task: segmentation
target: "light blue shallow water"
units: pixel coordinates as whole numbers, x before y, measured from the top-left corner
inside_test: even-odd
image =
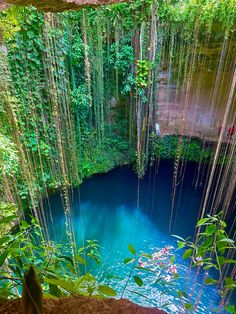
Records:
[[[138,275],[143,279],[144,285],[140,288],[134,283],[133,279],[129,280],[124,296],[142,305],[163,307],[170,313],[187,313],[183,309],[183,303],[195,304],[199,300],[198,307],[192,312],[202,314],[216,313],[213,309],[219,305],[219,297],[216,290],[209,286],[205,288],[202,284],[203,273],[197,275],[196,270],[188,271],[188,263],[183,261],[180,257],[180,252],[175,252],[177,245],[176,239],[169,234],[168,230],[170,217],[173,161],[163,161],[157,171],[152,167],[140,184],[139,203],[139,208],[137,208],[137,197],[138,183],[137,178],[131,167],[125,167],[116,169],[106,174],[98,175],[84,181],[79,190],[75,189],[72,194],[73,218],[76,240],[79,245],[83,243],[83,239],[97,239],[101,247],[102,264],[98,269],[91,265],[90,271],[102,281],[110,285],[121,295],[133,264],[124,265],[123,260],[131,255],[127,247],[131,243],[138,253],[143,252],[152,254],[158,258],[152,260],[153,266],[149,261],[146,267],[159,273],[159,277],[151,272],[145,272],[137,269],[133,275]],[[171,233],[184,237],[191,236],[194,231],[202,195],[201,189],[195,190],[192,185],[196,164],[189,163],[183,181],[178,185],[174,212],[179,214],[173,216],[173,225]],[[53,215],[55,232],[57,236],[57,241],[61,241],[65,234],[65,225],[62,202],[60,194],[56,194],[50,197],[50,204]],[[173,253],[178,256],[175,262],[177,272],[180,278],[175,280],[170,267],[161,268],[161,263],[167,264]],[[177,295],[177,290],[185,290],[188,294],[188,298],[181,301]],[[141,258],[138,263],[146,262],[146,258]],[[168,248],[167,252],[163,254],[163,248]],[[156,278],[163,278],[155,284]],[[182,191],[181,196],[179,192],[182,184]]]

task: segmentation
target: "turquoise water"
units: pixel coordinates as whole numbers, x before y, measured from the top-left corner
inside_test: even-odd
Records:
[[[120,296],[123,292],[133,264],[124,265],[123,260],[132,256],[127,247],[130,243],[138,253],[145,252],[153,255],[152,261],[144,266],[156,273],[136,269],[128,283],[123,296],[143,305],[163,307],[170,313],[186,313],[183,307],[186,302],[196,306],[193,313],[206,314],[216,313],[213,309],[219,305],[219,298],[216,290],[209,286],[205,287],[202,285],[203,273],[198,274],[196,270],[188,271],[188,263],[183,261],[180,257],[180,251],[176,252],[177,240],[168,233],[172,196],[173,161],[162,161],[158,169],[152,166],[140,183],[139,190],[139,204],[137,208],[138,182],[132,167],[124,167],[113,170],[106,174],[97,175],[84,181],[79,189],[74,189],[71,195],[76,242],[81,246],[84,239],[97,239],[101,247],[102,262],[100,267],[96,268],[92,265],[90,271],[101,281],[113,286]],[[171,234],[176,234],[183,237],[191,236],[194,231],[203,192],[201,188],[195,189],[192,185],[196,166],[194,163],[188,163],[184,178],[180,178],[177,190]],[[65,235],[65,228],[62,201],[60,193],[50,196],[50,204],[53,216],[56,236],[58,242],[62,241]],[[168,266],[163,267],[159,265],[166,265],[173,254],[177,254],[174,269]],[[133,282],[133,275],[138,275],[143,279],[144,285],[139,287]],[[189,297],[180,299],[177,294],[178,290],[185,291]],[[146,258],[139,258],[139,265],[144,267],[142,263],[147,263]],[[174,278],[175,271],[179,276],[178,280]]]

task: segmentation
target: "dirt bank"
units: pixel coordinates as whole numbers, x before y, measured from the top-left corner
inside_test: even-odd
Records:
[[[65,298],[61,298],[57,300],[48,299],[44,299],[43,310],[43,314],[96,314],[168,314],[165,312],[157,309],[144,307],[135,304],[129,300],[123,299],[118,300],[110,298],[104,299],[99,299],[90,297],[74,296]],[[0,300],[0,314],[22,314],[21,303],[20,299],[13,300]]]

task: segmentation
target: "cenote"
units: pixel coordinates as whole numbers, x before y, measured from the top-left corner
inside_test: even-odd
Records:
[[[22,313],[27,314],[152,314],[212,313],[235,314],[236,234],[236,39],[235,34],[236,0],[0,0],[0,314]]]
[[[177,291],[187,291],[189,296],[189,302],[199,305],[194,313],[215,313],[214,309],[218,307],[220,299],[215,288],[208,286],[203,287],[203,272],[197,273],[197,269],[189,270],[188,263],[180,258],[181,253],[177,250],[177,242],[171,233],[185,238],[193,235],[198,217],[198,210],[201,204],[203,188],[194,188],[194,175],[198,164],[187,162],[185,173],[176,192],[176,203],[174,208],[173,226],[169,234],[169,225],[172,202],[173,160],[162,160],[159,165],[155,164],[150,167],[142,180],[138,181],[132,166],[119,167],[105,174],[98,174],[84,181],[79,188],[75,188],[70,195],[73,211],[73,220],[76,242],[79,247],[83,245],[85,240],[98,240],[100,245],[101,263],[99,267],[89,264],[89,271],[103,282],[111,286],[121,295],[128,279],[127,289],[123,296],[137,303],[148,306],[161,306],[173,313],[182,313],[183,305],[178,297]],[[140,270],[136,271],[146,284],[140,288],[128,278],[130,270],[132,266],[123,262],[125,258],[132,256],[128,249],[128,244],[132,244],[137,252],[153,254],[165,248],[170,248],[169,254],[176,253],[176,262],[179,278],[170,283],[168,277],[171,273],[167,270],[163,275],[151,275]],[[65,221],[63,199],[59,192],[49,197],[49,202],[54,224],[54,228],[49,221],[50,231],[54,230],[56,238],[52,231],[51,237],[60,243],[65,243]],[[47,200],[44,207],[49,209]],[[157,279],[161,277],[162,284]]]

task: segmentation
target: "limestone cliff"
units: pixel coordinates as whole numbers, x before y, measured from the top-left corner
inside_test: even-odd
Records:
[[[40,10],[47,12],[61,12],[67,10],[78,10],[82,8],[90,6],[95,7],[97,6],[111,4],[123,2],[129,2],[126,0],[40,0],[42,1],[34,0],[0,0],[0,10],[1,10],[5,9],[13,4],[15,5],[26,6],[32,5],[36,7]]]

